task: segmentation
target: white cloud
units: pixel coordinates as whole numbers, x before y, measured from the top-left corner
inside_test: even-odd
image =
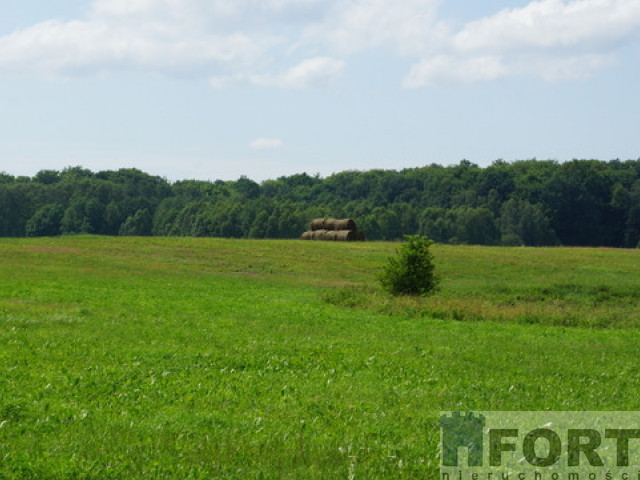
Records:
[[[581,55],[557,57],[549,56],[538,59],[532,57],[528,58],[520,64],[520,69],[522,73],[534,76],[538,76],[547,81],[553,82],[583,78],[590,76],[596,71],[611,65],[613,63],[613,59],[611,55],[601,54],[581,54]]]
[[[632,35],[637,35],[640,27],[640,3],[636,0],[576,0],[567,2],[562,0],[537,0],[521,8],[504,10],[494,15],[467,24],[464,29],[454,36],[452,43],[455,50],[463,52],[475,52],[489,49],[495,52],[521,51],[525,49],[577,48],[584,49],[606,46],[610,42],[617,42]]]
[[[291,89],[300,89],[313,87],[318,88],[330,86],[336,82],[341,76],[345,67],[346,62],[328,57],[309,58],[279,74],[257,74],[247,75],[241,74],[233,76],[215,76],[210,79],[210,84],[217,88],[224,88],[237,83],[242,83],[260,86],[267,86]]]
[[[595,71],[611,64],[611,57],[606,55],[587,54],[567,57],[539,56],[528,55],[518,59],[510,59],[508,64],[501,56],[469,57],[458,57],[451,55],[440,55],[430,59],[424,60],[413,66],[403,82],[403,87],[412,88],[427,86],[455,86],[490,81],[512,76],[528,76],[539,77],[546,81],[553,82],[587,77]]]
[[[444,55],[440,55],[424,60],[413,66],[402,84],[409,88],[436,85],[452,85],[467,84],[482,81],[494,80],[506,76],[509,72],[499,58],[490,56],[484,57],[466,58]]]
[[[337,51],[348,54],[356,53],[363,50],[391,45],[403,54],[411,54],[422,50],[441,33],[436,21],[437,8],[442,0],[338,0],[331,2],[332,8],[324,20],[308,26],[305,32],[305,40],[326,43]]]
[[[181,75],[186,73],[211,78],[212,85],[225,86],[236,81],[287,88],[302,88],[327,85],[340,76],[345,67],[348,55],[367,49],[393,44],[402,49],[414,50],[424,43],[424,25],[434,17],[438,0],[408,0],[401,2],[386,0],[94,0],[87,16],[70,22],[44,21],[0,38],[0,72],[29,71],[63,75],[118,70],[139,70]]]
[[[271,79],[265,79],[265,84],[271,84],[286,88],[305,88],[310,86],[319,87],[327,86],[341,76],[344,69],[345,63],[342,61],[327,57],[317,57],[302,61],[302,62]]]
[[[394,53],[416,62],[402,82],[407,87],[472,83],[519,75],[532,76],[552,81],[586,76],[611,63],[620,47],[640,37],[640,0],[537,0],[519,8],[510,8],[470,22],[456,30],[438,18],[438,7],[443,0],[235,0],[94,0],[86,16],[72,21],[45,21],[0,37],[0,73],[32,72],[57,75],[73,75],[109,71],[151,71],[169,75],[192,76],[209,79],[212,86],[224,87],[238,83],[283,88],[303,88],[333,85],[345,72],[349,59],[366,51]]]
[[[256,63],[273,40],[268,38],[251,37],[242,33],[222,35],[201,31],[190,31],[186,25],[166,23],[142,22],[134,28],[126,24],[94,18],[89,20],[65,22],[53,21],[43,22],[0,38],[0,70],[11,71],[43,71],[47,73],[73,73],[77,71],[97,71],[119,69],[141,69],[173,73],[194,69],[214,70],[224,68],[236,68],[243,65]]]
[[[413,66],[403,83],[407,87],[480,82],[509,76],[526,75],[553,81],[585,77],[611,63],[617,49],[620,45],[640,36],[640,2],[636,0],[537,0],[521,8],[506,9],[493,15],[470,22],[458,32],[449,34],[447,42],[439,52],[422,60]]]
[[[284,144],[281,139],[273,138],[260,138],[253,141],[249,144],[250,148],[257,150],[263,150],[276,149],[281,148]]]
[[[53,20],[42,22],[0,37],[0,71],[9,72],[31,71],[65,75],[80,72],[88,73],[109,70],[135,69],[180,75],[195,74],[206,77],[222,73],[253,73],[265,68],[278,53],[278,47],[287,43],[280,33],[280,28],[285,20],[280,18],[288,9],[309,4],[313,0],[272,0],[264,2],[245,0],[95,0],[86,18],[65,22]]]

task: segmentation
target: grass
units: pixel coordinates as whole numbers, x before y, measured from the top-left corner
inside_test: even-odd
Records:
[[[0,239],[0,479],[252,478],[436,478],[439,410],[638,410],[640,387],[638,304],[640,252],[627,250],[436,247],[436,265],[443,278],[441,292],[427,299],[390,299],[377,289],[374,276],[396,246],[388,243],[353,244],[288,241],[247,241],[212,239],[67,237],[55,239]]]
[[[639,328],[640,322],[640,250],[626,250],[574,248],[513,248],[437,246],[436,250],[438,269],[443,278],[442,289],[429,298],[390,297],[382,292],[373,281],[345,289],[326,290],[324,294],[325,301],[339,306],[363,306],[378,313],[416,317],[424,316],[465,321],[483,321],[605,328]]]

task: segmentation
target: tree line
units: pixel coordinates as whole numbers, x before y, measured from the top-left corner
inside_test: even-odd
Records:
[[[296,174],[258,183],[246,177],[233,181],[185,180],[174,182],[133,169],[94,172],[80,167],[69,167],[61,171],[43,170],[32,177],[16,176],[0,172],[0,236],[11,237],[64,235],[69,234],[200,236],[240,238],[297,238],[315,217],[352,217],[370,240],[395,240],[411,234],[425,235],[439,243],[497,245],[546,245],[636,247],[640,240],[640,163],[640,159],[624,161],[577,160],[566,162],[527,160],[510,163],[499,160],[484,168],[465,160],[453,166],[432,165],[402,170],[344,171],[322,179],[319,175]]]

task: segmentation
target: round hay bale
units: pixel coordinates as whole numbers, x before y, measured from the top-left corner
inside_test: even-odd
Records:
[[[326,234],[326,230],[316,230],[312,231],[312,240],[325,240]]]
[[[325,240],[332,241],[336,241],[338,232],[334,230],[327,230],[325,236]]]
[[[321,230],[325,229],[325,219],[323,218],[318,218],[320,219],[316,219],[312,220],[311,225],[311,230],[314,231]]]
[[[339,241],[354,241],[355,239],[355,232],[351,230],[340,230],[336,232],[336,240]]]
[[[303,232],[300,238],[302,240],[311,240],[312,238],[312,231],[306,231],[304,232]]]
[[[354,220],[350,219],[342,219],[328,218],[324,220],[324,230],[357,230],[356,225]]]
[[[356,225],[354,219],[350,219],[346,218],[348,219],[339,219],[334,221],[333,225],[335,230],[356,230]]]
[[[327,230],[338,230],[336,227],[338,220],[337,220],[333,218],[326,218],[324,222],[324,228]]]

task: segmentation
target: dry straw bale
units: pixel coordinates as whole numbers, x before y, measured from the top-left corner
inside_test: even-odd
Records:
[[[356,230],[356,225],[354,220],[350,219],[339,219],[329,218],[324,220],[324,228],[327,230],[333,230],[337,231],[342,230]]]
[[[337,240],[338,232],[334,230],[327,230],[325,236],[325,240],[331,241],[335,241]]]
[[[325,229],[325,219],[323,218],[319,218],[321,219],[316,219],[312,220],[311,225],[311,229],[312,231],[323,230]]]
[[[336,240],[341,241],[354,241],[356,238],[356,234],[354,231],[350,230],[340,230],[336,232],[337,236],[336,235]]]
[[[333,218],[326,218],[324,224],[324,228],[327,230],[333,230],[331,231],[339,230],[336,227],[338,220]]]
[[[312,232],[312,240],[325,240],[327,230],[316,230]]]
[[[356,229],[356,225],[354,219],[350,219],[346,218],[348,219],[338,219],[334,220],[333,227],[334,230],[350,230],[355,231]]]
[[[312,220],[311,225],[311,230],[336,230],[334,231],[343,230],[357,230],[356,225],[354,220],[348,218],[344,219],[326,218],[321,218]]]
[[[316,218],[311,221],[311,230],[356,230],[356,223],[353,219],[349,218]]]
[[[304,240],[346,241],[365,241],[365,234],[357,229],[355,221],[352,219],[318,218],[311,221],[311,230],[304,232],[300,238]]]

